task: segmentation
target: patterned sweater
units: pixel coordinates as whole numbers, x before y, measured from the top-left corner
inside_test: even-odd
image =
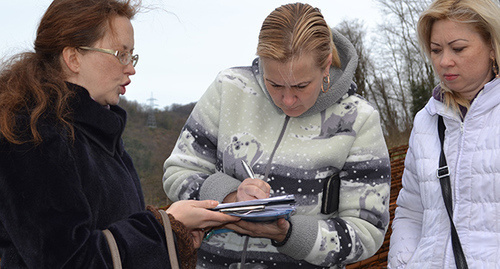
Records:
[[[246,252],[247,261],[261,265],[253,268],[277,267],[282,268],[333,268],[367,258],[374,254],[382,244],[389,220],[390,165],[387,150],[380,125],[378,112],[367,102],[355,93],[352,77],[357,64],[357,59],[353,46],[342,36],[333,30],[335,43],[341,55],[342,68],[331,68],[330,73],[332,84],[328,93],[321,93],[315,105],[301,116],[293,118],[288,117],[273,102],[264,85],[258,58],[251,67],[234,68],[221,72],[200,100],[186,123],[171,155],[165,162],[163,184],[168,197],[174,201],[184,199],[213,199],[221,201],[246,178],[241,162],[242,159],[251,165],[257,177],[267,181],[271,186],[271,196],[294,194],[297,201],[297,212],[289,219],[293,225],[291,236],[285,245],[275,248],[267,238],[250,238]],[[240,260],[245,237],[232,232],[219,234],[204,243],[199,252],[198,268],[227,268]],[[330,214],[321,214],[321,204],[324,181],[336,173],[340,174],[341,180],[339,210]]]

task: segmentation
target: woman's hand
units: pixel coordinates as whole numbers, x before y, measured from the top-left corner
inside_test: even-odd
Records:
[[[224,227],[232,230],[238,233],[245,234],[253,237],[268,238],[274,240],[278,242],[282,242],[285,238],[289,228],[290,228],[290,224],[286,219],[281,218],[271,223],[251,222],[241,220],[237,222],[228,224],[227,223]]]
[[[224,224],[240,220],[240,218],[221,213],[215,211],[207,210],[207,209],[216,207],[219,203],[217,201],[209,200],[200,201],[194,200],[182,200],[174,203],[165,211],[174,216],[175,219],[183,223],[188,230],[203,229],[209,227],[220,226]]]
[[[195,248],[199,248],[201,246],[203,239],[205,235],[205,233],[204,231],[200,229],[195,229],[197,230],[192,230],[190,233],[193,240],[193,243]]]
[[[271,189],[270,185],[266,182],[260,179],[251,178],[247,178],[240,184],[236,192],[231,193],[224,199],[224,203],[244,201],[259,199],[269,198],[270,194],[270,189]]]

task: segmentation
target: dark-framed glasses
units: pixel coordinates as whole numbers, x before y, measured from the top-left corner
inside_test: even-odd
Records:
[[[104,53],[109,54],[114,56],[119,60],[121,64],[126,65],[130,64],[131,62],[134,67],[135,67],[137,63],[139,58],[139,54],[132,55],[130,52],[126,51],[120,51],[109,49],[96,48],[83,46],[78,48],[80,49],[91,51],[95,51]]]

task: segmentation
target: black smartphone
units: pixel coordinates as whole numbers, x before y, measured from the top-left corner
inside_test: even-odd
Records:
[[[330,214],[338,211],[339,206],[340,184],[341,180],[340,179],[339,173],[334,173],[329,179],[324,182],[323,191],[321,211],[322,214]]]

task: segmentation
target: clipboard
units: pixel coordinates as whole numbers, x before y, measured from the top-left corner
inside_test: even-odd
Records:
[[[285,195],[262,199],[220,204],[211,210],[220,212],[239,217],[244,220],[257,222],[268,221],[273,221],[282,218],[287,219],[296,212],[295,202],[295,198],[293,194],[291,195]]]

